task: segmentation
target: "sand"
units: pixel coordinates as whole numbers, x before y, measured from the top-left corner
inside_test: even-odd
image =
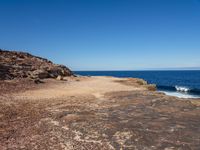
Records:
[[[44,88],[42,88],[34,90],[30,90],[23,93],[17,94],[15,94],[15,97],[20,98],[22,97],[30,99],[46,99],[63,97],[68,96],[87,95],[93,95],[98,98],[99,96],[109,92],[126,91],[139,90],[143,90],[146,88],[142,87],[130,86],[122,84],[116,81],[120,81],[127,80],[122,78],[106,77],[81,77],[78,79],[64,78],[69,82],[60,82],[60,84],[57,82],[53,82]]]

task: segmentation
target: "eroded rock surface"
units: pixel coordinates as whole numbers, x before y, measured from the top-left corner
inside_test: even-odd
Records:
[[[199,99],[195,100],[189,99],[183,99],[167,96],[161,93],[154,91],[150,91],[142,84],[138,83],[136,79],[121,79],[101,77],[69,80],[67,83],[63,81],[56,81],[39,85],[41,89],[31,90],[13,95],[8,94],[0,97],[0,149],[9,149],[13,150],[20,149],[25,149],[72,150],[164,150],[199,150],[200,146],[200,110]],[[56,93],[60,92],[60,95],[50,95],[49,89],[53,89]],[[36,99],[30,95],[38,96]],[[66,95],[61,90],[68,92]],[[44,96],[49,94],[49,97]]]
[[[57,65],[46,59],[40,57],[34,56],[28,53],[12,51],[8,51],[2,50],[0,48],[0,80],[8,80],[16,78],[29,78],[34,79],[55,78],[60,75],[61,76],[71,76],[73,75],[72,71],[65,66],[61,65]]]

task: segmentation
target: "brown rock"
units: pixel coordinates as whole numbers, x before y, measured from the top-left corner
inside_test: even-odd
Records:
[[[49,77],[49,73],[45,70],[36,70],[32,72],[31,73],[31,77],[33,78],[37,78],[41,79],[48,78]]]
[[[74,76],[73,73],[70,69],[63,65],[57,65],[46,59],[40,57],[34,56],[28,53],[12,51],[1,50],[0,48],[0,80],[10,80],[16,78],[28,78],[35,79],[54,78],[55,78],[59,76],[65,77],[63,76]]]

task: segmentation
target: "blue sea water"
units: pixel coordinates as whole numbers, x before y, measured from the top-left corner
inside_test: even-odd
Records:
[[[156,84],[158,91],[161,91],[169,95],[171,95],[184,98],[200,98],[200,70],[195,70],[191,71],[76,71],[75,73],[79,75],[88,76],[107,76],[122,77],[126,77],[141,78],[147,81],[148,83],[152,84]]]

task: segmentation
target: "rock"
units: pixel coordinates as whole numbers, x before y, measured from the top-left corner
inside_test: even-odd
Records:
[[[34,79],[34,81],[33,79],[34,83],[38,84],[43,83],[44,83],[44,82],[38,79]]]
[[[49,75],[47,71],[45,70],[36,70],[31,73],[31,77],[34,78],[44,79],[49,77]]]
[[[0,80],[9,80],[17,78],[22,78],[39,79],[52,78],[56,78],[59,76],[65,77],[66,76],[74,76],[72,71],[70,69],[63,65],[57,65],[46,59],[40,57],[34,56],[28,53],[12,51],[2,50],[0,48]]]
[[[10,78],[9,73],[9,67],[3,66],[5,65],[0,64],[0,80],[9,79]]]
[[[56,79],[59,80],[63,80],[63,77],[60,75],[58,75]]]
[[[156,91],[157,89],[156,85],[154,84],[150,84],[146,85],[146,88],[150,91]]]

